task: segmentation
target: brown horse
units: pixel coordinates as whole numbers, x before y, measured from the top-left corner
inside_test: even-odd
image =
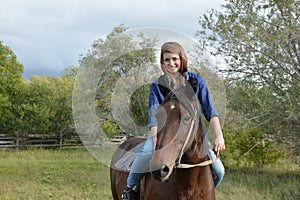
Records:
[[[201,124],[197,113],[199,109],[195,109],[195,102],[194,98],[188,97],[181,92],[177,92],[176,95],[172,94],[165,98],[165,101],[157,111],[156,115],[158,124],[158,139],[155,151],[149,164],[149,168],[152,173],[147,172],[140,181],[137,191],[138,199],[143,200],[173,200],[178,199],[182,200],[201,199],[210,200],[215,199],[214,185],[210,166],[206,163],[208,159],[207,152],[207,145],[203,145],[203,137]],[[146,139],[145,138],[137,137],[128,140],[123,143],[114,155],[111,164],[110,173],[112,193],[114,200],[120,200],[122,192],[126,186],[126,182],[128,173],[125,169],[117,169],[114,165],[126,152],[131,150]],[[185,168],[180,168],[182,163],[186,163]],[[204,162],[204,166],[200,165]]]

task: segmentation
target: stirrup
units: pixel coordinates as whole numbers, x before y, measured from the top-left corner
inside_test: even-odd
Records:
[[[137,196],[136,198],[137,195],[135,191],[130,188],[126,187],[126,188],[123,192],[121,198],[122,196],[122,200],[137,200]]]

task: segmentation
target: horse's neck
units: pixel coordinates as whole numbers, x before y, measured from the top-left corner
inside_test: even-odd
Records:
[[[201,162],[205,160],[205,158],[201,158],[202,140],[200,137],[199,139],[195,139],[192,144],[190,148],[184,153],[182,159],[182,163],[189,164],[196,164]]]

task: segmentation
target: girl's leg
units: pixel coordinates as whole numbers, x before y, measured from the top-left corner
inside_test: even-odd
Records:
[[[214,184],[215,188],[217,188],[221,182],[223,178],[225,173],[225,169],[220,159],[219,158],[216,162],[212,163],[212,167],[214,175],[213,180],[214,180]],[[215,159],[216,157],[215,153],[210,149],[208,155],[211,160]]]
[[[133,162],[129,175],[127,179],[127,187],[132,189],[137,183],[142,176],[147,170],[154,151],[153,148],[153,143],[152,136],[149,136],[146,141],[143,148],[142,149]]]

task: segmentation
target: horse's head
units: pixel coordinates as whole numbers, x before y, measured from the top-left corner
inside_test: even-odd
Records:
[[[198,146],[202,144],[202,139],[201,128],[199,128],[199,108],[198,101],[195,100],[195,96],[191,97],[187,96],[184,91],[178,90],[171,93],[166,97],[164,102],[157,110],[156,115],[158,126],[157,142],[155,151],[150,164],[150,170],[155,178],[161,181],[167,180],[171,174],[175,163],[181,160],[181,158],[185,159],[185,157],[194,156],[196,151],[200,151],[201,148]]]

